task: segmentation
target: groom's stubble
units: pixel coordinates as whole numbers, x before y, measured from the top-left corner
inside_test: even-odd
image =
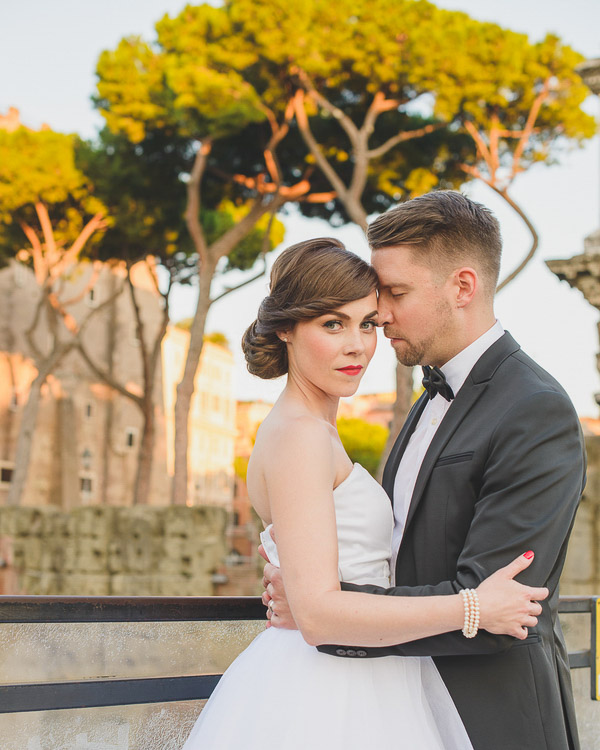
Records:
[[[437,364],[440,360],[440,352],[453,352],[452,341],[454,337],[454,329],[452,315],[452,307],[447,299],[437,299],[431,311],[436,326],[434,331],[424,338],[408,340],[403,335],[401,331],[396,331],[390,327],[384,327],[386,336],[393,338],[398,337],[402,338],[402,344],[393,347],[398,361],[404,366],[413,367],[418,365]],[[447,361],[455,354],[451,353],[441,359]]]

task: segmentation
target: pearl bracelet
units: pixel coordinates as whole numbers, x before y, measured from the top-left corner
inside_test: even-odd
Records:
[[[472,589],[459,590],[463,600],[464,610],[464,623],[462,631],[463,635],[467,638],[474,638],[477,634],[479,628],[480,616],[479,598],[477,592]]]

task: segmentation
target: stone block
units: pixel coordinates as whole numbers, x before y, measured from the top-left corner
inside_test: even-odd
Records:
[[[164,518],[164,536],[170,538],[190,539],[195,538],[197,531],[195,527],[194,509],[183,506],[177,507],[173,506],[168,508]]]
[[[15,537],[17,534],[17,515],[21,508],[9,507],[0,508],[0,536],[4,536]]]
[[[594,552],[593,548],[594,540],[593,519],[595,514],[590,504],[583,500],[578,510],[570,539],[566,560],[561,579],[563,586],[572,583],[592,582],[594,578]]]
[[[107,572],[107,544],[105,540],[101,539],[88,538],[82,537],[77,540],[77,571],[83,573],[96,573]]]
[[[66,538],[62,547],[61,553],[62,561],[62,572],[66,574],[71,574],[77,572],[78,568],[78,546],[76,540],[73,538]]]
[[[39,570],[41,567],[42,549],[43,543],[38,537],[26,537],[24,540],[24,563],[27,569],[34,570]]]
[[[40,536],[42,532],[44,518],[47,514],[47,509],[26,506],[18,509],[16,520],[16,532],[18,536]]]
[[[123,545],[123,560],[125,564],[124,569],[130,573],[138,573],[149,572],[152,570],[154,557],[153,552],[153,541],[151,536],[144,538],[129,538]]]
[[[130,538],[144,538],[162,536],[163,532],[164,520],[165,508],[155,508],[143,506],[124,508],[115,508],[115,535]]]
[[[67,595],[107,596],[111,594],[110,577],[107,573],[75,573],[64,577],[60,594]]]
[[[75,532],[78,537],[87,537],[91,539],[108,539],[114,532],[114,522],[115,512],[114,508],[106,506],[88,506],[77,508],[71,512],[76,522],[76,527]]]
[[[107,569],[110,574],[122,574],[126,572],[127,568],[125,554],[126,541],[121,538],[116,538],[108,542],[107,549]]]
[[[212,583],[210,576],[201,576],[189,577],[174,575],[161,574],[154,577],[154,587],[155,595],[160,596],[209,596],[214,593]]]
[[[123,574],[119,573],[111,576],[111,595],[120,596],[150,596],[155,595],[155,585],[152,575],[147,575]]]

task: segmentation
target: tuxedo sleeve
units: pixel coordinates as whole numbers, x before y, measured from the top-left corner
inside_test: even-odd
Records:
[[[585,461],[582,434],[576,414],[568,398],[558,391],[542,391],[513,404],[492,433],[471,524],[457,564],[456,578],[435,584],[410,587],[400,586],[387,589],[365,585],[342,584],[343,589],[390,596],[427,596],[456,594],[461,588],[474,588],[485,578],[527,550],[535,551],[535,562],[519,576],[519,582],[538,587],[558,580],[565,549],[585,480]],[[361,656],[401,655],[410,656],[438,656],[499,653],[506,650],[518,641],[509,636],[497,636],[481,630],[475,638],[467,639],[458,631],[384,648],[361,648]],[[339,646],[321,646],[319,650],[343,656],[348,649],[354,654],[355,649]],[[545,601],[543,616],[548,616],[549,601]],[[557,593],[551,589],[550,598]]]

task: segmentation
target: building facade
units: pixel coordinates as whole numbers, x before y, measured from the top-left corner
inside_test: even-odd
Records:
[[[87,504],[130,505],[133,500],[143,419],[139,406],[98,377],[75,348],[52,369],[41,389],[31,447],[31,462],[21,504],[36,506],[52,505],[67,509]],[[5,505],[14,470],[18,436],[31,385],[45,359],[51,354],[54,338],[51,322],[42,315],[34,324],[40,291],[31,269],[14,260],[0,272],[0,505]],[[63,287],[61,297],[76,300],[67,310],[79,324],[91,315],[82,340],[92,361],[131,393],[142,395],[143,367],[139,334],[129,291],[125,284],[126,270],[121,264],[103,265],[99,273],[88,263],[80,263],[72,270]],[[233,494],[233,461],[235,430],[235,408],[232,395],[233,355],[224,347],[207,343],[196,378],[196,393],[192,407],[190,442],[191,488],[189,497],[192,504],[230,504]],[[174,394],[189,336],[188,332],[170,328],[163,342],[162,355],[155,374],[153,391],[155,435],[148,504],[158,506],[170,503],[170,473],[172,469],[172,434]],[[144,326],[144,340],[151,346],[162,324],[162,303],[147,263],[138,263],[132,270],[132,279]],[[97,273],[96,282],[90,287],[91,275]]]

